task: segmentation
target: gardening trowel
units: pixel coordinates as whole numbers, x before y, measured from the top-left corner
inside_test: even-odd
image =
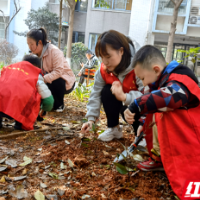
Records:
[[[114,160],[114,162],[120,162],[125,158],[126,158],[128,154],[133,152],[137,147],[139,143],[143,138],[144,132],[141,132],[140,136],[137,138],[136,142],[132,143],[130,147],[128,147],[128,150],[124,150],[119,156],[120,157],[116,157]]]

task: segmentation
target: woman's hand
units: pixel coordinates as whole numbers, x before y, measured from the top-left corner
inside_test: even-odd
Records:
[[[137,136],[138,138],[143,130],[143,126],[141,125],[140,125],[137,130]]]
[[[134,119],[135,113],[131,113],[131,112],[128,108],[124,111],[124,115],[125,119],[129,124],[134,124],[132,123],[136,120]]]
[[[112,84],[111,91],[114,96],[115,94],[116,99],[120,101],[126,101],[126,95],[123,91],[123,89],[121,83],[118,81],[114,81]]]
[[[95,123],[93,121],[89,121],[85,123],[84,123],[81,129],[81,132],[83,133],[87,133],[92,129],[92,125]]]

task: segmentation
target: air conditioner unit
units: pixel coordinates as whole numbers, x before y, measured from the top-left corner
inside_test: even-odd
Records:
[[[190,15],[196,15],[194,16],[198,15],[199,11],[199,7],[192,7],[190,11]]]
[[[195,24],[200,25],[200,16],[196,16],[190,15],[189,22],[189,24]]]

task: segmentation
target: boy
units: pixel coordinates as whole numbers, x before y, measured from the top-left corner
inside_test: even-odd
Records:
[[[94,77],[96,70],[100,67],[100,63],[97,57],[89,50],[86,51],[86,56],[88,61],[85,63],[87,64],[81,63],[80,64],[82,68],[82,69],[79,71],[78,76],[80,76],[79,82],[79,86],[83,84],[84,83],[84,79],[87,78],[89,69],[90,71],[90,78],[93,79],[94,79]]]
[[[135,100],[124,113],[126,121],[131,124],[135,121],[134,116],[140,113],[140,115],[146,114],[146,121],[143,116],[144,126],[139,126],[137,133],[139,135],[143,129],[146,135],[147,145],[151,158],[147,161],[138,164],[138,169],[145,171],[150,171],[165,170],[171,185],[175,193],[181,198],[184,185],[187,180],[196,180],[200,181],[200,175],[199,171],[200,167],[200,125],[199,121],[200,115],[200,90],[198,86],[198,81],[193,72],[187,67],[173,61],[167,66],[164,58],[161,52],[150,44],[141,48],[135,55],[133,65],[136,74],[143,82],[144,86],[148,85],[151,91],[136,99]]]
[[[52,109],[54,101],[53,97],[50,91],[46,85],[42,76],[40,67],[41,63],[38,57],[33,55],[25,55],[22,62],[19,62],[5,67],[1,70],[0,85],[1,85],[0,90],[0,129],[2,126],[2,117],[6,117],[10,119],[15,119],[15,124],[14,128],[17,129],[32,130],[35,122],[38,116],[40,109],[40,103],[41,105],[41,109],[45,111],[49,111]],[[40,102],[42,98],[42,103]]]

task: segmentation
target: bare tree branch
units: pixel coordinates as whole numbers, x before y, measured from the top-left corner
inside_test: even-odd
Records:
[[[179,7],[183,1],[184,0],[180,0],[177,5],[177,7]]]
[[[176,5],[175,1],[173,0],[170,1],[173,2],[174,5]]]
[[[16,9],[14,13],[13,14],[13,15],[7,24],[5,30],[5,40],[7,35],[7,30],[10,24],[14,18],[18,13],[21,9],[20,5],[19,0],[18,0],[19,8],[18,7],[16,1],[17,0],[14,0],[15,9]]]
[[[5,24],[5,16],[3,11],[1,9],[0,12],[2,12],[4,22]]]

